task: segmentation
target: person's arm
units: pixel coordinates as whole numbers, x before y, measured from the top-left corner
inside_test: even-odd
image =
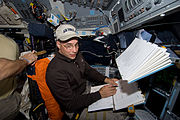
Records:
[[[24,68],[30,64],[37,60],[37,56],[34,54],[33,53],[35,52],[30,52],[32,53],[28,53],[23,56],[22,56],[20,60],[9,60],[4,58],[0,58],[0,80],[2,80],[11,76],[17,75],[18,74],[23,71]]]
[[[85,73],[88,78],[88,80],[98,82],[96,81],[101,82],[102,82],[115,86],[117,86],[117,83],[114,83],[119,80],[115,78],[109,78],[103,75],[96,70],[90,66],[89,65],[86,61],[85,63],[86,67],[86,69]]]
[[[95,102],[100,99],[101,99],[101,96],[99,92],[98,91],[94,93],[85,94],[79,93],[82,90],[78,91],[72,90],[71,86],[69,83],[68,77],[66,76],[66,72],[65,72],[62,70],[58,70],[52,69],[55,67],[50,67],[47,69],[46,76],[46,81],[49,88],[51,92],[55,98],[56,100],[60,105],[62,109],[67,111],[68,112],[74,112],[85,107],[87,107],[91,104]],[[80,86],[79,87],[84,90],[85,85],[83,85],[84,87]]]
[[[105,98],[111,96],[115,94],[117,90],[116,90],[115,86],[119,85],[116,83],[115,82],[119,80],[115,78],[109,78],[103,75],[96,70],[90,66],[89,65],[86,61],[85,63],[86,69],[85,73],[88,78],[90,81],[100,82],[104,83],[103,82],[108,84],[110,84],[103,87],[99,90],[99,94],[101,95],[101,98]]]
[[[2,58],[0,58],[0,80],[2,80],[11,76],[16,75],[22,71],[28,64],[25,60],[10,60]]]
[[[92,82],[94,82],[98,83],[96,82],[100,83],[104,83],[106,81],[104,81],[106,77],[107,76],[105,76],[100,73],[95,69],[90,66],[86,61],[84,61],[85,63],[85,75],[87,78],[86,79]]]

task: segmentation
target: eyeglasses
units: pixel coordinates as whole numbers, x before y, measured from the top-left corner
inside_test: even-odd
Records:
[[[64,45],[61,45],[67,49],[68,50],[72,50],[75,46],[76,49],[79,48],[79,44],[77,43],[74,45],[70,43],[68,43]]]

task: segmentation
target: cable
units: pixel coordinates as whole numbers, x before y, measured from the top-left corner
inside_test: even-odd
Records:
[[[101,7],[97,8],[104,16],[107,23],[107,24],[111,24],[111,23],[108,16],[104,13],[102,9],[100,8]]]
[[[70,14],[70,18],[68,18],[60,12],[60,13],[64,20],[60,21],[62,23],[66,21],[67,22],[69,22],[73,20],[76,16],[77,12],[73,12],[74,14],[73,16],[71,12],[68,14]]]
[[[33,109],[33,112],[41,106],[45,104],[43,103],[41,103]]]
[[[103,25],[105,26],[101,26],[93,30],[93,32],[95,32],[101,28],[108,27],[107,25]]]
[[[36,19],[40,20],[40,21],[44,22],[46,18],[46,14],[45,11],[47,11],[47,7],[41,4],[35,0],[32,0],[34,1],[30,3],[30,7],[32,12]]]

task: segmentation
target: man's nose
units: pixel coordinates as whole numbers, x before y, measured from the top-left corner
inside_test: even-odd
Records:
[[[79,49],[75,46],[73,46],[73,52],[77,52],[78,50]]]

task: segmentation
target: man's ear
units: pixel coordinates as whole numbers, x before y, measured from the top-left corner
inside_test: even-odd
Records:
[[[57,39],[56,44],[57,48],[58,47],[59,50],[60,48],[60,43]]]

